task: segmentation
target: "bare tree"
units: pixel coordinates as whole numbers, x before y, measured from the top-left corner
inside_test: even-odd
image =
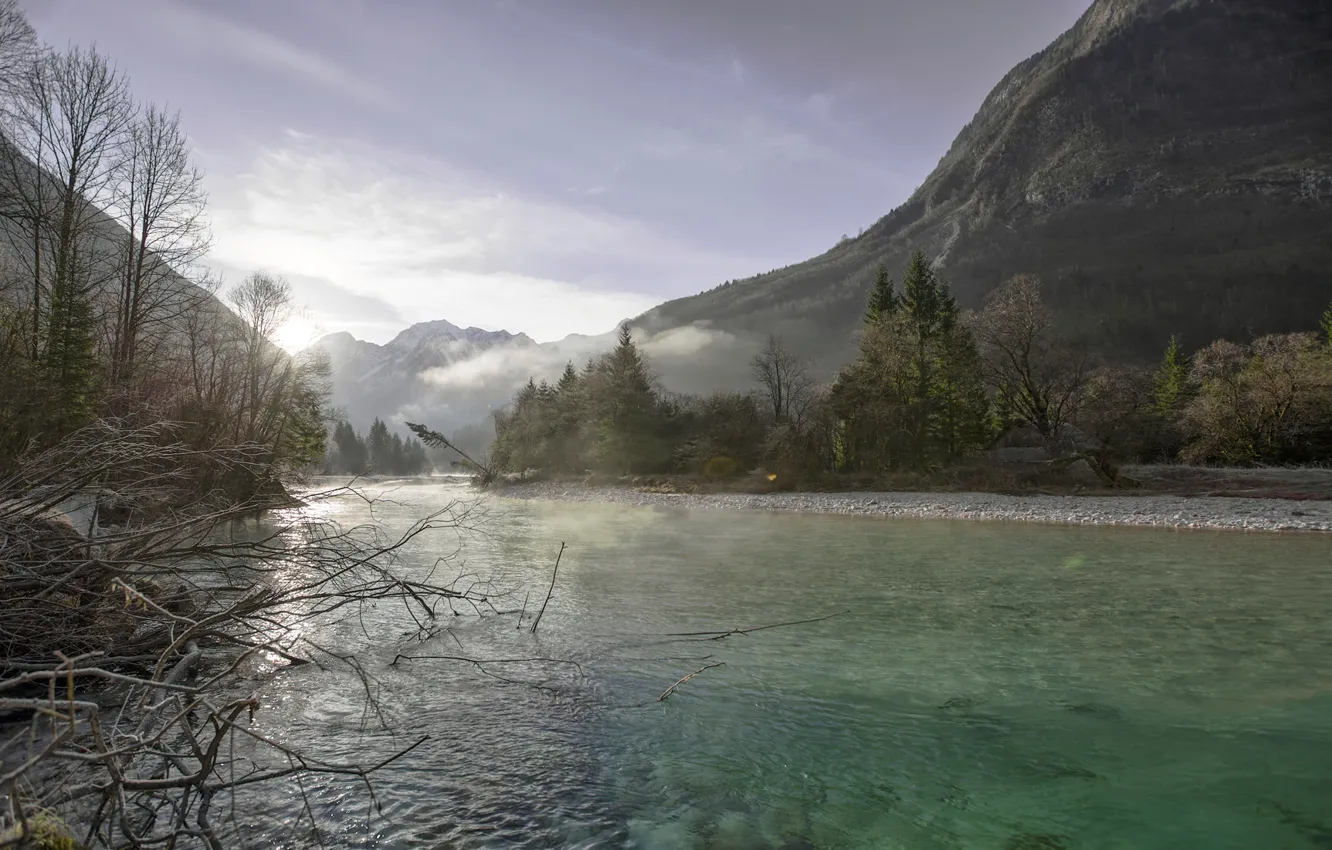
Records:
[[[132,382],[141,357],[153,353],[184,313],[195,310],[208,293],[192,285],[184,278],[207,251],[210,241],[203,213],[206,201],[201,172],[191,164],[189,143],[179,124],[179,116],[151,106],[143,110],[129,128],[121,170],[112,201],[126,230],[113,321],[109,323],[111,376],[121,386]]]
[[[1074,416],[1089,374],[1087,352],[1068,343],[1056,330],[1053,313],[1041,299],[1039,278],[1031,275],[1019,275],[1005,282],[989,296],[983,310],[971,317],[971,327],[983,356],[987,381],[999,395],[1000,400],[1018,419],[1032,427],[1046,440],[1055,441]]]
[[[6,135],[9,148],[0,165],[0,191],[7,200],[4,214],[21,227],[27,256],[31,257],[33,356],[38,357],[44,294],[55,302],[87,298],[94,286],[110,278],[111,247],[94,237],[98,226],[106,219],[102,209],[111,201],[110,190],[118,173],[124,138],[134,114],[126,80],[100,53],[75,47],[65,54],[45,53],[23,75],[12,98]]]
[[[780,423],[790,421],[800,424],[814,397],[814,380],[809,374],[806,362],[789,351],[781,337],[776,335],[770,335],[764,348],[754,359],[752,369],[754,380],[762,386],[774,422]]]
[[[239,385],[240,394],[233,438],[239,440],[260,440],[268,425],[267,418],[279,414],[280,400],[291,376],[290,359],[272,340],[292,314],[291,287],[285,280],[257,271],[229,293],[229,299],[239,318],[242,380]]]
[[[0,0],[0,96],[10,95],[38,56],[39,52],[35,31],[18,5],[17,0]]]

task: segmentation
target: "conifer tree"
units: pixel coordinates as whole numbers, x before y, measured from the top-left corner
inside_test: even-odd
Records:
[[[392,474],[392,464],[391,441],[386,424],[380,418],[375,418],[368,433],[366,440],[370,465],[377,474]]]
[[[655,418],[657,400],[649,369],[632,337],[629,324],[625,323],[620,329],[616,347],[598,363],[593,405],[600,431],[597,454],[605,468],[626,474],[650,464],[653,453]]]
[[[1332,348],[1332,304],[1328,304],[1330,305],[1321,317],[1320,326],[1323,332],[1327,345]]]
[[[1154,376],[1153,391],[1153,399],[1158,413],[1162,416],[1168,418],[1186,401],[1189,361],[1182,353],[1176,337],[1172,335],[1160,366]]]
[[[334,427],[333,440],[337,453],[338,467],[334,471],[358,475],[365,473],[368,463],[368,454],[365,442],[356,432],[350,422],[340,421]]]
[[[73,275],[67,275],[52,287],[50,306],[46,319],[45,347],[43,365],[52,394],[48,408],[54,430],[63,433],[79,427],[93,417],[99,364],[95,352],[96,321],[90,299],[75,282]]]
[[[885,315],[890,315],[896,312],[899,305],[892,280],[885,264],[880,263],[877,270],[873,286],[870,293],[865,320],[866,324],[875,324]]]
[[[927,341],[936,338],[953,327],[958,316],[957,304],[948,287],[939,280],[932,266],[921,251],[917,250],[913,255],[903,279],[903,291],[901,305],[915,327],[919,341]]]

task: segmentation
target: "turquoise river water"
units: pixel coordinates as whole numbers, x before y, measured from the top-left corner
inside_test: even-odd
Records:
[[[345,671],[298,667],[259,681],[262,732],[306,745],[326,758],[368,761],[428,733],[431,740],[377,776],[382,813],[371,816],[363,785],[315,778],[304,780],[321,833],[290,829],[299,789],[270,789],[238,827],[250,846],[501,848],[992,848],[996,850],[1332,849],[1332,536],[1192,532],[664,509],[492,500],[475,534],[418,539],[403,553],[409,568],[424,570],[462,545],[445,570],[482,576],[514,590],[512,607],[538,608],[560,543],[567,542],[553,598],[535,637],[507,616],[454,618],[451,634],[405,648],[396,641],[405,624],[363,616],[321,637],[336,642],[340,629],[368,629],[377,647],[359,660],[373,676],[389,729],[367,716],[360,684]],[[375,515],[392,530],[466,492],[456,484],[403,485]],[[399,651],[489,659],[542,657],[577,661],[474,666],[444,659],[388,664]],[[831,619],[712,640],[669,636],[804,620],[844,611]],[[351,500],[326,508],[341,523],[369,520],[366,506]],[[656,698],[685,674],[722,661],[686,682],[664,702]]]

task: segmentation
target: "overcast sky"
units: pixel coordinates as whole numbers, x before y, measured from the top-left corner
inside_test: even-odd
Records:
[[[597,334],[657,303],[814,256],[890,211],[922,181],[1001,75],[1073,24],[1089,0],[23,0],[35,27],[51,45],[95,44],[129,74],[138,97],[179,108],[208,176],[215,246],[211,261],[233,283],[256,268],[285,275],[317,327],[383,343],[412,322],[442,318],[459,325],[522,331],[543,342],[572,332]]]

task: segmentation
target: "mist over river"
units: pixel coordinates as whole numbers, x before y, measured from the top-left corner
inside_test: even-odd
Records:
[[[328,626],[312,640],[335,651],[341,635],[365,629],[381,648],[361,659],[389,730],[385,730],[354,674],[338,663],[256,672],[257,730],[330,759],[369,763],[429,734],[429,741],[375,775],[382,814],[374,814],[364,785],[320,776],[302,780],[320,835],[291,822],[306,807],[296,782],[247,802],[231,826],[249,847],[508,848],[1135,848],[1303,848],[1332,846],[1332,542],[1327,535],[1276,535],[787,514],[487,498],[470,534],[417,537],[401,553],[412,570],[471,575],[513,592],[495,606],[528,611],[521,631],[515,614],[481,616],[461,606],[448,631],[424,643],[403,643],[406,624],[368,610]],[[371,507],[352,498],[321,508],[342,524],[379,521],[399,532],[428,511],[474,495],[459,482],[369,485],[388,499]],[[669,633],[720,632],[842,613],[830,619],[712,640]],[[560,542],[566,542],[553,597],[535,636],[527,629],[546,592]],[[443,658],[392,661],[398,654],[551,661],[477,664]],[[706,668],[662,702],[656,698],[686,674]]]

